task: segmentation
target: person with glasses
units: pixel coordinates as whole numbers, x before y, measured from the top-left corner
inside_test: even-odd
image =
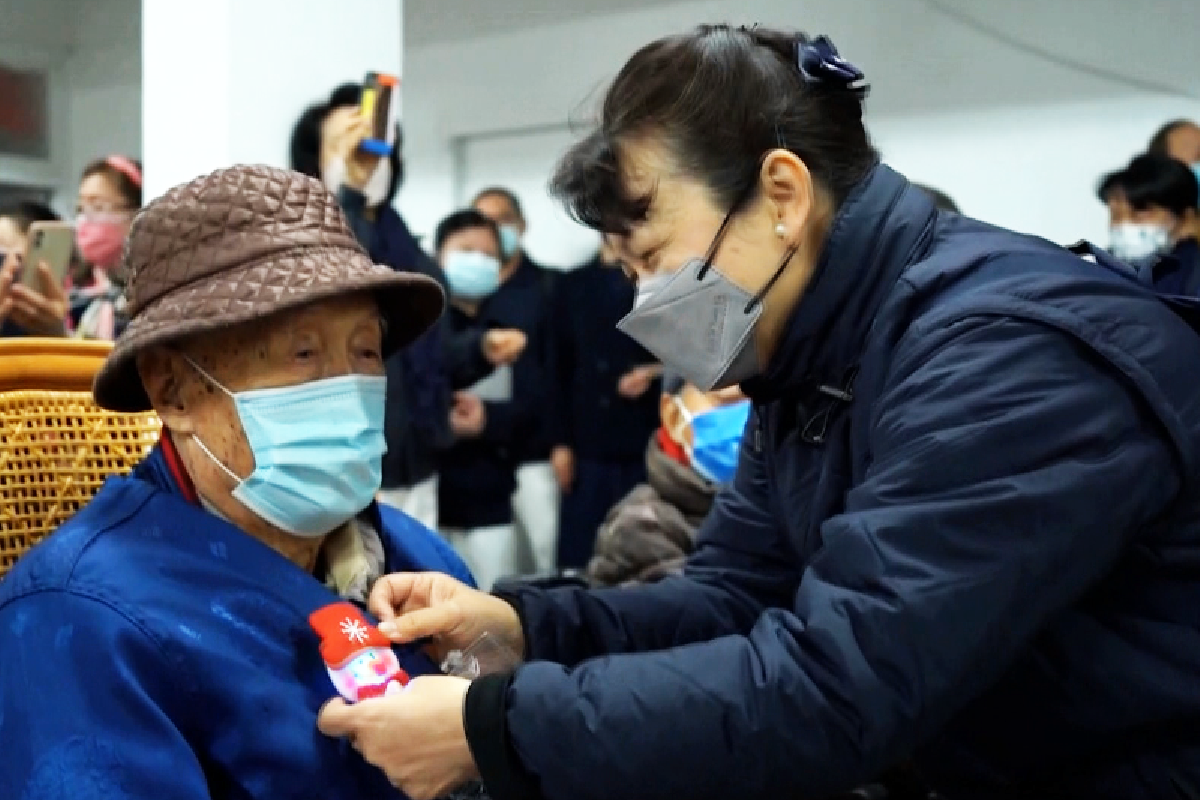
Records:
[[[114,338],[124,326],[122,295],[124,280],[118,269],[132,220],[142,203],[142,171],[139,162],[125,156],[111,155],[92,162],[83,172],[76,205],[76,245],[83,260],[68,278],[68,292],[70,324],[76,336],[109,340]]]

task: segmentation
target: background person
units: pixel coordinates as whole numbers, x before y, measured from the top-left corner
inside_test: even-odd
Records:
[[[1195,296],[1200,295],[1200,246],[1195,235],[1200,188],[1194,173],[1179,161],[1163,156],[1147,154],[1135,157],[1125,169],[1109,174],[1102,179],[1097,195],[1109,208],[1111,237],[1110,252],[1135,267],[1146,282],[1165,294]]]
[[[536,417],[522,438],[514,443],[517,462],[517,487],[513,497],[514,524],[524,552],[525,571],[546,572],[554,568],[559,547],[559,488],[550,460],[553,417],[560,402],[554,395],[552,376],[555,340],[550,330],[552,310],[558,302],[555,298],[555,285],[560,279],[556,272],[534,262],[525,251],[523,241],[527,228],[523,210],[515,193],[501,187],[490,187],[477,194],[471,206],[497,224],[501,240],[501,285],[489,303],[492,312],[508,326],[523,331],[529,342],[518,363],[528,377],[516,391],[528,391],[530,396],[521,400],[536,409]]]
[[[456,395],[451,421],[457,442],[443,454],[440,462],[439,513],[441,530],[471,568],[481,586],[491,587],[496,580],[521,571],[521,546],[513,522],[512,496],[516,488],[519,444],[538,422],[533,390],[541,380],[536,363],[521,356]],[[496,225],[477,211],[468,209],[451,214],[438,225],[435,236],[438,259],[449,280],[451,305],[448,316],[454,336],[515,326],[509,305],[496,302],[496,294],[501,284],[500,239]]]
[[[554,446],[551,459],[562,497],[558,528],[557,566],[568,569],[585,568],[594,548],[599,527],[612,507],[646,478],[646,447],[658,418],[658,364],[644,348],[615,327],[633,305],[635,289],[615,264],[615,254],[606,244],[592,262],[559,276],[552,315],[554,397],[556,406],[551,410]]]
[[[40,203],[22,202],[0,210],[0,337],[29,335],[57,337],[66,334],[67,299],[65,290],[47,267],[38,264],[38,287],[34,290],[24,285],[20,279],[24,255],[28,250],[28,231],[34,222],[57,222],[61,219],[52,209]]]
[[[664,376],[660,404],[661,425],[651,438],[645,452],[646,483],[638,486],[609,511],[596,537],[595,549],[586,571],[587,580],[594,586],[611,586],[651,582],[682,572],[686,558],[693,550],[696,531],[711,508],[719,488],[732,480],[749,410],[749,400],[735,387],[715,392],[703,392],[677,376]]]
[[[111,340],[120,333],[126,322],[123,293],[125,276],[121,274],[120,266],[126,240],[134,216],[141,207],[143,178],[140,162],[125,156],[111,155],[94,161],[84,169],[76,203],[76,245],[82,260],[68,281],[70,322],[75,335],[82,338]]]

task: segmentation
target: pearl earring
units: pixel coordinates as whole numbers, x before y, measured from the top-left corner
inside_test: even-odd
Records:
[[[785,236],[787,232],[786,227],[784,223],[780,222],[775,227],[775,232],[777,236],[781,238]]]

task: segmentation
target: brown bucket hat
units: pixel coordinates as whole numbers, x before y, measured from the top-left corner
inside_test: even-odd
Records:
[[[385,355],[411,342],[434,324],[444,309],[444,295],[437,282],[423,275],[399,272],[374,263],[354,238],[334,196],[317,180],[298,173],[266,166],[237,166],[207,175],[175,188],[148,205],[134,220],[124,254],[128,323],[94,382],[93,393],[99,406],[122,413],[149,410],[151,406],[136,369],[135,356],[144,349],[326,299],[361,292],[374,292],[387,323]]]

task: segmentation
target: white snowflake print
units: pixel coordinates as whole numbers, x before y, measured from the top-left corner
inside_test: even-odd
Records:
[[[341,621],[340,628],[342,633],[349,639],[357,644],[363,644],[368,638],[368,632],[366,627],[362,622],[348,618]]]

